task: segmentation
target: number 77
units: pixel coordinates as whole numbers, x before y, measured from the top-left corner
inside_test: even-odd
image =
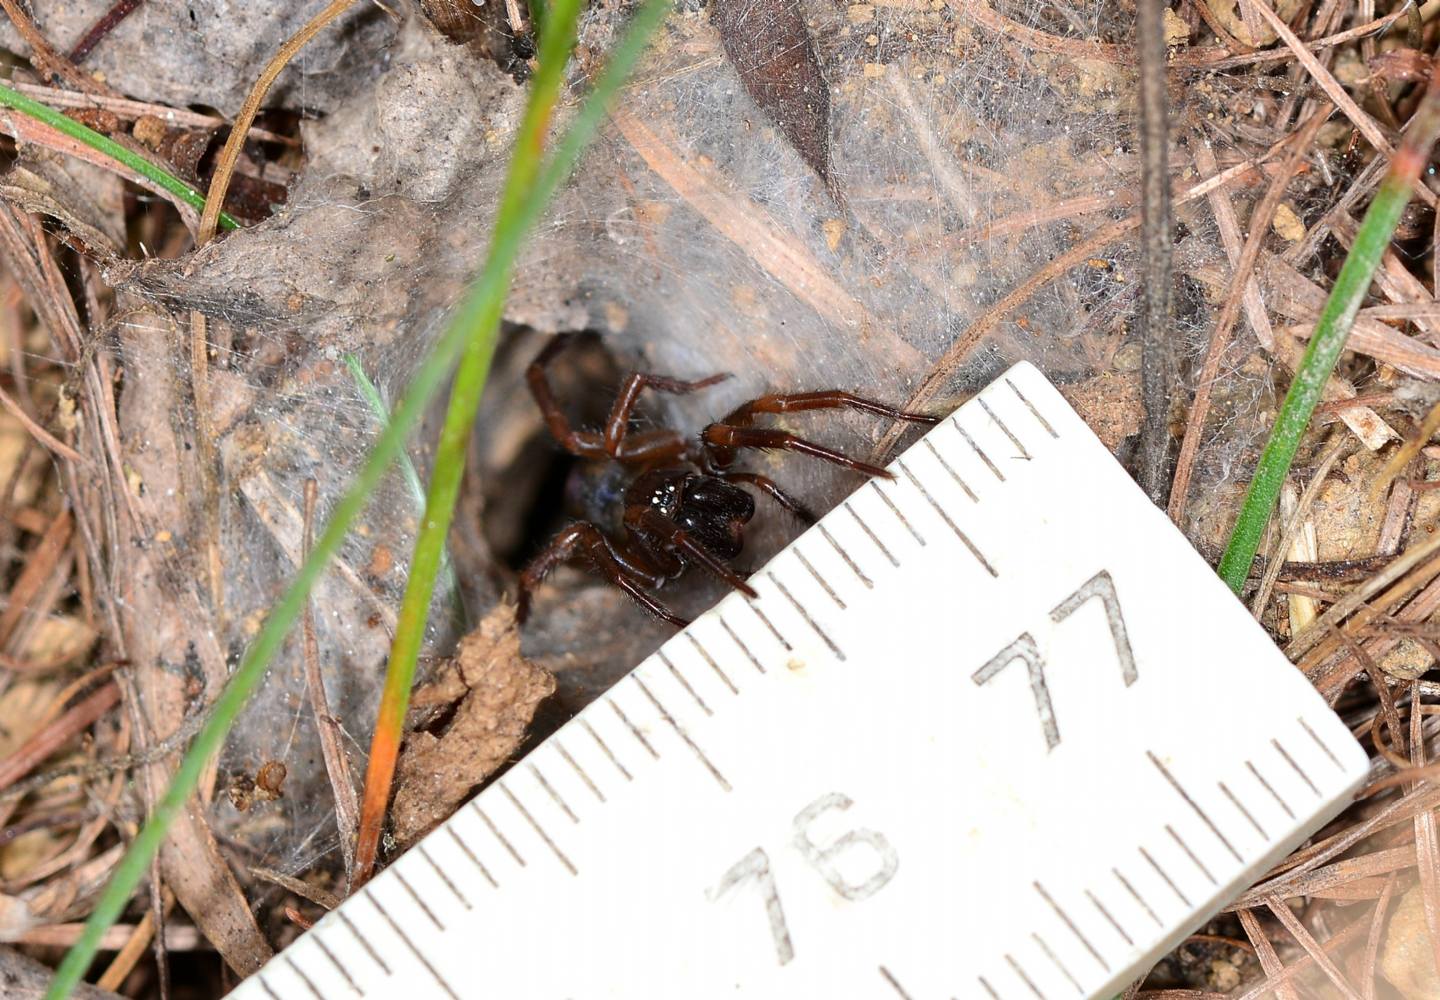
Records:
[[[1059,730],[1044,673],[1044,661],[1032,636],[1023,632],[1019,637],[1003,649],[972,675],[974,682],[981,687],[1005,669],[1014,660],[1021,659],[1025,661],[1037,712],[1047,744],[1047,750],[1053,750],[1060,742]],[[1139,677],[1116,591],[1110,573],[1102,570],[1057,605],[1049,614],[1057,625],[1092,598],[1099,598],[1102,602],[1120,665],[1125,686],[1131,686]]]

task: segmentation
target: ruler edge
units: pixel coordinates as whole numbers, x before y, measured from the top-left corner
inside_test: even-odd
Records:
[[[1028,360],[1011,364],[920,436],[884,467],[889,470],[924,438],[964,409],[989,394],[1002,392],[1001,384],[1006,383],[1056,439],[1064,436],[1051,426],[1057,407],[1067,429],[1083,431],[1081,438],[1066,443],[1088,447],[1093,461],[1107,460],[1120,475],[1158,527],[1183,544],[1175,547],[1174,558],[1195,560],[1191,572],[1197,580],[1207,579],[1240,614],[1227,617],[1259,632],[1265,643],[1258,650],[1274,650],[1275,665],[1262,668],[1297,670],[1267,632],[1223,582],[1177,526],[1149,500],[1060,389]],[[1203,903],[1195,905],[1191,919],[1182,923],[1087,997],[1106,999],[1132,982],[1130,968],[1151,967],[1251,887],[1257,875],[1266,872],[1352,804],[1355,792],[1365,783],[1370,773],[1371,759],[1322,696],[1307,681],[1302,693],[1314,694],[1313,702],[1346,737],[1341,748],[1331,748],[1349,760],[1340,766],[1349,778],[1342,791],[1333,793],[1324,807],[1250,864],[1240,875],[1216,888]],[[662,664],[664,651],[689,633],[689,626],[677,631],[618,678],[609,687],[556,730],[500,772],[488,777],[484,787],[386,866],[371,883],[385,878],[398,862],[418,853],[416,849],[450,825],[469,802],[477,801],[500,780],[560,737],[616,688],[648,664]],[[240,998],[278,997],[260,975],[268,966],[281,963],[292,946],[311,937],[309,930],[274,955],[228,995]],[[776,551],[751,576],[763,573],[810,535],[813,525]],[[311,930],[346,922],[342,919],[329,920],[339,908],[321,918]],[[726,594],[694,619],[701,622],[731,594]],[[836,509],[856,491],[851,491],[825,515]],[[343,908],[358,892],[341,902]],[[1269,652],[1260,652],[1263,659],[1271,659]]]

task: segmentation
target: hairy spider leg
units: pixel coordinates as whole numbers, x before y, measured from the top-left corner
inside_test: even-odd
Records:
[[[814,524],[819,517],[808,507],[785,492],[773,479],[761,474],[713,469],[708,473],[724,481],[745,483],[767,494],[780,506],[808,524]]]
[[[688,450],[688,441],[679,432],[667,429],[632,433],[629,424],[641,393],[647,388],[670,394],[687,394],[716,384],[730,377],[729,373],[720,373],[700,380],[688,381],[650,373],[634,372],[628,376],[613,404],[603,433],[575,429],[564,414],[549,384],[545,369],[574,338],[574,334],[560,334],[551,340],[526,370],[527,383],[552,436],[567,451],[581,457],[609,457],[626,464],[650,464],[680,458]]]
[[[877,401],[839,390],[827,390],[794,394],[775,394],[762,396],[742,404],[718,423],[744,427],[752,424],[755,416],[762,414],[793,412],[822,409],[851,409],[893,419],[930,425],[938,423],[939,418],[927,415],[907,412]]]
[[[753,599],[759,594],[739,575],[696,539],[690,536],[679,524],[648,507],[631,506],[626,509],[625,524],[628,529],[644,531],[657,536],[670,547],[684,554],[719,579]]]
[[[924,425],[935,425],[939,418],[903,411],[870,399],[839,390],[829,390],[796,394],[763,396],[742,404],[721,420],[711,424],[702,433],[702,442],[713,464],[723,469],[734,462],[736,450],[743,448],[786,450],[815,457],[867,475],[890,479],[895,478],[889,472],[788,432],[751,426],[756,415],[826,409],[851,409]]]
[[[690,621],[675,614],[645,591],[643,585],[658,586],[663,578],[647,569],[621,551],[592,522],[576,522],[563,529],[526,567],[520,575],[517,622],[522,623],[528,618],[531,594],[555,567],[577,555],[583,556],[597,573],[622,590],[649,613],[679,628],[685,627]]]

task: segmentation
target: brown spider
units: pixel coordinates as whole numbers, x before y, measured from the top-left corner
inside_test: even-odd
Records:
[[[809,524],[817,518],[765,475],[730,470],[741,448],[795,451],[871,476],[894,478],[889,472],[781,430],[751,426],[757,415],[844,407],[930,426],[937,418],[906,412],[839,390],[759,397],[741,405],[724,418],[707,426],[693,442],[674,429],[630,431],[631,416],[643,389],[681,395],[712,386],[730,377],[727,372],[691,382],[639,371],[629,375],[614,402],[603,432],[575,430],[559,407],[547,379],[546,368],[574,337],[568,334],[555,337],[527,368],[527,382],[552,436],[570,454],[590,459],[566,492],[585,518],[568,525],[521,571],[517,620],[526,620],[532,593],[556,566],[578,555],[653,615],[680,628],[689,624],[648,593],[696,565],[750,597],[756,592],[726,563],[741,554],[744,527],[754,515],[754,499],[735,482],[752,486]]]

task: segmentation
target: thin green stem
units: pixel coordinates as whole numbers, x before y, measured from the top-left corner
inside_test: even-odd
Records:
[[[357,869],[363,879],[372,867],[379,826],[389,796],[395,761],[391,750],[398,747],[431,602],[439,553],[443,551],[463,476],[470,435],[493,358],[503,302],[495,302],[491,313],[482,318],[486,330],[471,342],[457,372],[439,441],[425,512],[417,539],[394,637],[367,772]],[[580,147],[574,141],[586,142],[668,7],[662,0],[649,0],[615,52],[569,132],[542,172],[539,162],[539,144],[527,184],[539,174],[538,187],[549,195],[569,173]],[[545,80],[546,71],[560,65],[572,39],[573,26],[579,12],[580,0],[557,0],[548,11],[541,42],[535,94],[546,94],[551,102],[558,94],[559,79]],[[550,106],[544,105],[539,111],[548,117]]]
[[[7,86],[0,84],[0,106],[12,108],[91,147],[144,177],[198,210],[203,210],[206,198],[203,194],[163,168],[75,120],[21,94]],[[232,230],[240,228],[240,224],[231,216],[222,212],[220,218],[221,227]]]
[[[1438,69],[1410,123],[1403,143],[1393,156],[1389,171],[1377,190],[1321,314],[1279,412],[1218,568],[1219,575],[1236,594],[1241,592],[1283,484],[1324,387],[1338,359],[1373,278],[1440,129],[1440,69]]]
[[[668,10],[668,0],[648,0],[617,47],[596,88],[566,132],[538,182],[523,197],[512,227],[495,229],[488,261],[448,326],[422,362],[349,489],[336,504],[329,522],[251,644],[181,761],[167,789],[118,864],[77,941],[67,953],[45,995],[47,1000],[66,1000],[94,958],[106,930],[115,923],[146,873],[168,830],[193,793],[208,760],[219,751],[233,723],[261,681],[305,605],[307,597],[387,471],[468,343],[494,330],[484,319],[497,313],[508,290],[508,274],[523,242],[595,133],[605,113],[604,99],[616,92]]]
[[[345,354],[344,360],[361,396],[370,408],[378,424],[383,427],[390,419],[390,412],[376,387],[369,378],[357,356],[353,354]],[[465,614],[453,565],[447,550],[441,552],[440,576],[443,587],[450,597],[457,624],[464,626]],[[417,512],[423,512],[426,501],[426,490],[418,471],[407,450],[402,450],[399,457],[400,469],[415,505]]]

